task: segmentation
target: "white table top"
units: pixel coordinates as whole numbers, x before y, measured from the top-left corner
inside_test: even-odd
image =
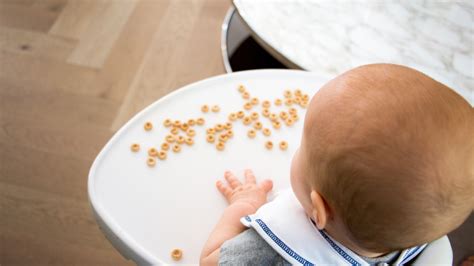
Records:
[[[473,104],[474,80],[474,1],[427,1],[421,0],[383,1],[271,0],[256,1],[252,0],[232,0],[240,15],[260,41],[264,43],[264,47],[303,69],[310,70],[329,77],[333,77],[347,70],[360,65],[380,62],[402,64],[419,70],[454,89]]]
[[[222,178],[225,170],[232,170],[241,177],[245,168],[253,169],[258,179],[271,178],[274,182],[274,191],[289,187],[289,172],[292,156],[299,145],[305,110],[296,105],[300,119],[291,127],[282,126],[280,130],[274,130],[266,119],[260,119],[265,127],[271,128],[272,132],[271,137],[265,137],[259,132],[255,139],[249,139],[246,134],[249,128],[238,121],[233,124],[234,137],[228,141],[224,151],[217,151],[215,146],[206,142],[205,129],[219,123],[225,123],[229,113],[243,109],[244,102],[237,90],[238,84],[244,84],[252,96],[269,100],[283,97],[283,90],[299,88],[311,97],[327,80],[309,72],[292,70],[260,70],[239,72],[215,77],[189,85],[162,98],[139,113],[118,131],[106,145],[96,159],[90,171],[88,188],[91,205],[99,220],[103,220],[104,231],[113,233],[108,239],[119,239],[139,257],[134,260],[156,265],[162,263],[177,263],[170,258],[170,251],[175,248],[182,249],[184,255],[179,264],[197,264],[201,250],[212,229],[227,204],[215,187],[215,182]],[[166,118],[184,120],[203,116],[206,120],[205,126],[196,126],[195,144],[191,147],[184,145],[180,153],[168,152],[168,158],[164,161],[159,160],[154,168],[148,167],[146,163],[148,147],[158,147],[170,130],[161,124]],[[221,108],[219,113],[202,114],[199,107],[204,104],[219,104]],[[286,140],[289,145],[286,151],[280,150],[277,145],[280,140]],[[265,140],[271,140],[276,144],[272,151],[268,150],[264,147]],[[132,143],[139,143],[142,149],[137,153],[131,152],[130,147]],[[153,130],[145,131],[142,127],[147,120],[154,124]],[[287,106],[275,107],[272,103],[271,112],[287,110]],[[261,112],[261,105],[251,110]]]

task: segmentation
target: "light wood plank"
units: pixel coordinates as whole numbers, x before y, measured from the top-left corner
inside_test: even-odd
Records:
[[[48,152],[59,155],[66,155],[81,160],[94,158],[99,152],[102,147],[107,141],[111,137],[111,133],[108,128],[99,127],[83,123],[79,123],[69,127],[52,127],[45,125],[39,121],[32,120],[27,118],[17,117],[13,120],[4,115],[0,124],[0,143],[8,144],[12,144],[23,147],[29,147],[37,151]]]
[[[167,23],[162,19],[169,6],[169,1],[140,1],[129,18],[106,61],[99,76],[91,86],[98,88],[103,88],[102,95],[106,98],[117,100],[122,100],[139,68],[143,61],[146,53],[151,45],[154,34],[161,23]]]
[[[4,4],[7,4],[12,5],[12,4],[16,5],[27,6],[31,6],[38,0],[2,0],[3,5]]]
[[[32,7],[45,8],[52,12],[54,12],[59,13],[63,11],[69,0],[29,0],[32,2],[31,5]]]
[[[74,156],[64,154],[60,155],[45,151],[40,151],[27,147],[17,145],[13,143],[0,144],[0,155],[2,159],[0,166],[0,177],[2,182],[17,186],[43,191],[61,197],[81,201],[86,201],[87,182],[84,181],[88,175],[89,169],[92,163],[91,159],[83,160],[79,160]]]
[[[53,36],[43,33],[16,29],[8,27],[0,26],[0,48],[2,51],[6,51],[14,53],[28,54],[33,56],[46,57],[65,61],[69,56],[77,44],[77,41],[57,36]]]
[[[99,17],[107,3],[103,0],[70,0],[64,8],[60,15],[51,28],[49,32],[51,34],[79,40],[85,34],[96,17]]]
[[[120,102],[100,97],[92,97],[87,95],[64,91],[59,91],[53,88],[42,88],[38,86],[31,88],[3,82],[0,79],[0,103],[4,113],[8,115],[7,119],[14,117],[32,121],[33,124],[40,124],[50,128],[63,128],[74,127],[79,123],[87,124],[90,126],[94,126],[107,128],[114,117],[116,111],[119,107]]]
[[[91,1],[85,0],[76,1],[69,3],[60,17],[51,30],[51,34],[55,34],[68,37],[80,39],[80,43],[68,59],[69,63],[98,68],[102,66],[128,18],[132,12],[136,4],[136,0],[95,0]],[[83,18],[87,15],[87,19]]]
[[[4,82],[7,84],[11,84],[32,89],[55,89],[59,91],[66,91],[83,94],[98,96],[102,94],[101,88],[91,87],[90,84],[97,78],[99,71],[91,68],[68,64],[66,62],[60,61],[50,58],[44,58],[23,54],[13,53],[5,51],[0,51],[0,64],[2,67],[0,73],[0,82]]]
[[[222,18],[228,6],[220,3],[222,1],[207,1],[210,6],[218,5],[219,7],[216,12],[205,13],[201,13],[202,8],[206,2],[200,1],[194,1],[192,6],[184,7],[184,5],[189,5],[190,2],[176,1],[170,7],[162,19],[167,23],[162,23],[153,40],[152,44],[138,73],[112,126],[113,129],[117,129],[126,122],[129,118],[149,104],[166,94],[179,87],[194,80],[185,75],[183,69],[193,68],[196,73],[192,78],[204,78],[217,72],[209,70],[209,68],[215,70],[215,64],[209,65],[208,57],[212,54],[216,54],[215,56],[211,56],[211,60],[218,57],[220,50],[211,50],[207,48],[200,47],[191,42],[196,28],[196,24],[199,20],[201,16],[213,16]],[[205,30],[219,32],[220,30],[220,23],[217,18],[215,24],[208,24]],[[189,57],[200,56],[205,59],[194,65]],[[219,40],[210,38],[209,42],[215,42]],[[225,72],[222,66],[220,73]],[[202,31],[195,34],[205,34]],[[202,27],[198,30],[204,30]]]
[[[192,43],[192,49],[187,49],[184,58],[186,58],[186,64],[183,64],[180,70],[183,84],[194,82],[204,78],[225,73],[221,51],[220,41],[221,35],[221,31],[220,31],[223,21],[223,19],[227,12],[230,4],[226,1],[213,0],[206,2],[204,7],[201,12],[193,30],[191,34],[189,43]],[[206,51],[204,52],[197,52],[199,51]]]
[[[21,227],[17,233],[10,232],[0,233],[0,239],[3,243],[7,243],[15,248],[10,249],[6,252],[1,253],[1,261],[6,263],[1,265],[56,265],[60,266],[69,265],[99,265],[108,266],[135,265],[135,264],[122,258],[114,249],[111,244],[104,239],[101,246],[109,248],[107,249],[103,248],[99,249],[85,245],[68,245],[57,241],[57,237],[47,241],[43,240],[49,236],[43,234],[39,234],[35,231],[22,232]],[[101,234],[99,230],[91,228],[92,233]],[[63,234],[68,234],[68,230],[64,230]],[[24,219],[22,216],[18,218]]]
[[[79,45],[69,57],[68,62],[85,66],[94,67],[101,67],[109,54],[124,25],[134,8],[136,3],[135,0],[110,1],[106,0],[107,4],[100,16],[95,18],[84,35]]]
[[[8,252],[2,252],[2,263],[8,261],[9,265],[16,264],[30,265],[49,264],[68,264],[72,261],[80,265],[96,264],[113,265],[126,262],[117,252],[111,252],[110,246],[100,234],[94,220],[90,215],[90,207],[86,201],[69,200],[47,193],[36,190],[8,184],[0,182],[0,211],[9,215],[3,215],[0,224],[4,228],[10,228],[10,230],[1,232],[1,240],[15,245],[15,249]],[[26,248],[21,248],[22,243]]]
[[[33,31],[48,32],[58,16],[60,10],[56,8],[52,8],[43,6],[39,7],[0,2],[0,25],[20,29],[30,30]]]

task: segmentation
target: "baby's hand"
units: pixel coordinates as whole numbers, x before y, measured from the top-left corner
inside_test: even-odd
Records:
[[[243,184],[239,181],[235,175],[229,171],[225,171],[225,178],[229,186],[226,186],[221,180],[217,181],[216,185],[219,191],[223,194],[230,205],[237,204],[245,204],[249,205],[254,208],[254,212],[261,206],[267,202],[267,194],[272,190],[273,184],[271,180],[267,179],[263,181],[257,185],[255,176],[251,170],[247,169],[245,172],[245,183]]]

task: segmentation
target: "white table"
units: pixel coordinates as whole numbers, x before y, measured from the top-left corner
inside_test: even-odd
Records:
[[[139,113],[123,126],[105,146],[95,160],[89,174],[88,192],[93,211],[100,226],[107,237],[124,256],[140,264],[198,264],[201,248],[226,205],[225,201],[215,187],[215,181],[223,177],[224,170],[233,170],[241,177],[245,168],[253,169],[258,179],[272,178],[274,182],[274,191],[289,187],[289,170],[292,157],[300,141],[305,110],[297,107],[301,119],[291,127],[282,126],[280,130],[272,130],[272,135],[268,138],[259,133],[255,139],[249,139],[246,134],[248,127],[239,122],[234,123],[235,136],[230,140],[223,151],[219,151],[205,140],[205,128],[227,121],[227,114],[242,109],[243,102],[237,90],[238,84],[244,84],[253,96],[262,99],[283,98],[283,90],[299,88],[311,96],[327,81],[314,73],[292,70],[261,70],[240,72],[215,77],[189,85],[162,98]],[[146,165],[146,149],[152,146],[158,147],[168,132],[161,123],[167,118],[183,120],[201,116],[206,119],[206,125],[202,127],[196,126],[195,144],[191,147],[184,146],[179,155],[168,151],[168,158],[164,161],[158,161],[155,167],[151,168]],[[275,147],[270,151],[264,148],[264,140],[272,140],[275,144],[282,139],[289,142],[288,150],[282,151]],[[202,114],[199,107],[204,104],[219,104],[222,110],[218,113]],[[183,259],[176,263],[169,255],[174,248],[182,249],[184,254]],[[137,153],[131,152],[130,145],[135,142],[141,144],[141,151]],[[145,131],[142,127],[147,120],[154,124],[153,130]],[[286,107],[272,107],[272,111],[287,109]],[[267,120],[261,119],[265,127],[271,126]],[[261,110],[260,106],[253,110]]]
[[[316,0],[233,0],[235,7],[258,41],[270,52],[289,66],[309,70],[328,77],[333,77],[347,70],[360,65],[379,62],[402,64],[415,68],[449,86],[465,97],[472,105],[474,101],[474,70],[473,66],[474,56],[474,1],[432,1],[414,0],[392,1],[338,1]]]

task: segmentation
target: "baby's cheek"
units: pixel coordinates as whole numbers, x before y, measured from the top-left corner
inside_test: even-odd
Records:
[[[296,193],[295,189],[297,170],[297,165],[296,165],[298,153],[299,153],[299,148],[295,153],[295,154],[292,159],[290,167],[290,182],[293,190],[296,195]]]
[[[295,195],[302,206],[305,210],[308,215],[310,214],[312,210],[310,197],[311,189],[305,179],[306,177],[306,173],[302,167],[300,154],[300,150],[297,150],[291,164],[290,178],[292,189]]]

